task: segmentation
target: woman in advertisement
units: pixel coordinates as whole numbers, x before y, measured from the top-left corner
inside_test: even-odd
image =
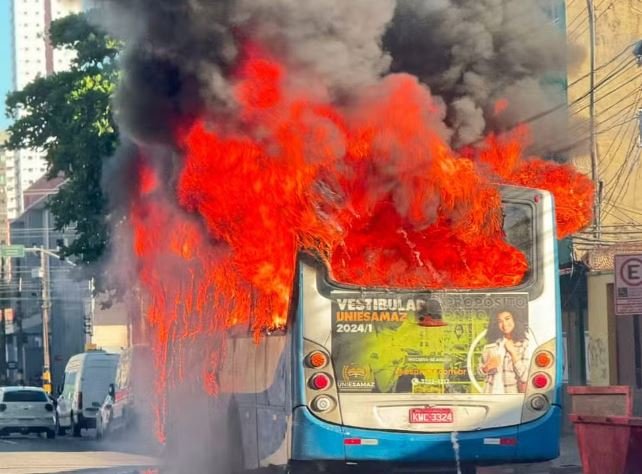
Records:
[[[529,342],[527,334],[527,326],[523,318],[514,311],[502,309],[490,321],[486,337],[488,341],[492,341],[484,347],[479,370],[486,382],[483,393],[496,394],[524,393],[525,391],[532,350],[529,346]]]

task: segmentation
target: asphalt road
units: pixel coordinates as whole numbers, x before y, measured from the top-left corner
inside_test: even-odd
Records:
[[[51,440],[33,435],[23,436],[0,437],[0,474],[143,474],[159,472],[154,467],[159,464],[154,456],[156,449],[152,443],[142,441],[131,435],[119,434],[110,439],[96,441],[93,430],[83,431],[83,437],[79,438],[64,436]],[[512,466],[501,466],[478,469],[479,474],[581,474],[574,437],[565,437],[562,441],[562,456],[557,460],[547,463]]]
[[[99,474],[133,474],[143,473],[150,467],[156,466],[156,461],[151,455],[154,449],[133,439],[122,436],[111,440],[99,441],[95,440],[93,431],[83,431],[83,437],[79,438],[64,436],[51,440],[34,435],[22,436],[17,435],[0,437],[0,474],[51,474],[56,473]]]

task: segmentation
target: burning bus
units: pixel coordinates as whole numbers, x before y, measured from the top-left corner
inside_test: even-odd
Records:
[[[326,473],[347,465],[366,466],[368,471],[386,466],[459,467],[462,472],[475,472],[475,466],[512,462],[543,461],[558,457],[561,416],[562,345],[553,200],[548,192],[507,186],[502,188],[505,239],[526,255],[529,270],[511,287],[463,289],[395,289],[347,284],[334,280],[327,262],[308,254],[299,255],[291,311],[285,325],[256,342],[249,328],[228,339],[228,357],[220,372],[221,392],[232,394],[228,431],[238,437],[230,440],[230,452],[241,447],[236,469],[250,469],[271,465],[321,469]]]
[[[592,182],[568,166],[534,158],[522,159],[522,132],[490,137],[476,149],[453,151],[432,127],[430,95],[414,79],[403,75],[386,78],[381,98],[365,97],[358,117],[325,104],[283,98],[279,89],[283,72],[278,62],[249,54],[236,90],[247,109],[240,115],[276,140],[219,132],[200,119],[178,130],[181,172],[169,189],[163,164],[142,146],[137,169],[138,188],[130,209],[133,248],[140,284],[146,295],[145,318],[155,364],[156,430],[162,442],[168,429],[175,430],[170,394],[181,387],[200,387],[212,397],[230,397],[230,410],[225,422],[230,437],[228,453],[240,451],[236,467],[282,466],[323,467],[352,464],[459,466],[473,473],[476,465],[550,459],[557,456],[561,415],[561,337],[556,242],[587,224],[591,214]]]
[[[163,443],[171,436],[190,463],[198,453],[209,455],[220,439],[200,449],[189,425],[181,437],[176,418],[209,425],[209,410],[192,406],[194,392],[230,402],[223,421],[217,420],[212,431],[228,429],[227,453],[240,451],[234,469],[268,466],[318,468],[346,465],[459,466],[470,471],[483,464],[549,459],[557,455],[560,416],[561,338],[556,243],[590,224],[594,192],[592,182],[568,165],[538,157],[537,150],[553,156],[571,137],[561,125],[568,117],[549,122],[549,98],[547,85],[557,71],[566,71],[565,39],[535,2],[445,2],[354,0],[349,2],[110,0],[112,11],[103,18],[125,43],[122,80],[115,103],[121,128],[130,139],[113,166],[121,187],[106,179],[124,219],[113,219],[120,244],[117,273],[126,273],[126,288],[141,294],[141,330],[133,330],[135,342],[149,344],[154,361],[155,431]],[[548,124],[532,136],[520,121],[534,114]]]

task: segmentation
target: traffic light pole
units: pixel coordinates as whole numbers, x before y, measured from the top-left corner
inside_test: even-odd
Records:
[[[0,304],[0,386],[3,382],[8,384],[7,375],[7,361],[6,338],[6,319],[5,308],[6,304],[3,300]],[[5,294],[5,258],[2,256],[0,263],[0,293],[4,298]]]
[[[51,306],[49,284],[49,267],[48,256],[45,252],[43,246],[40,249],[42,277],[42,318],[43,356],[43,365],[42,382],[44,390],[50,394],[52,393],[51,378],[50,350],[49,331],[50,308]]]

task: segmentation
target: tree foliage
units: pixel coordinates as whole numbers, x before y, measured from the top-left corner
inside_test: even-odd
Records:
[[[101,187],[101,175],[104,161],[113,155],[118,143],[118,133],[111,111],[111,97],[118,79],[118,69],[115,61],[119,50],[119,44],[90,23],[83,13],[66,17],[53,22],[50,29],[50,39],[53,47],[75,51],[75,56],[70,69],[35,79],[21,90],[10,94],[7,99],[8,114],[16,121],[9,128],[10,137],[6,146],[10,149],[36,149],[44,151],[48,167],[46,175],[50,178],[62,176],[65,180],[58,193],[49,199],[48,205],[55,218],[56,229],[75,228],[76,238],[62,249],[65,255],[72,255],[86,263],[94,262],[103,254],[109,239],[106,199]]]

